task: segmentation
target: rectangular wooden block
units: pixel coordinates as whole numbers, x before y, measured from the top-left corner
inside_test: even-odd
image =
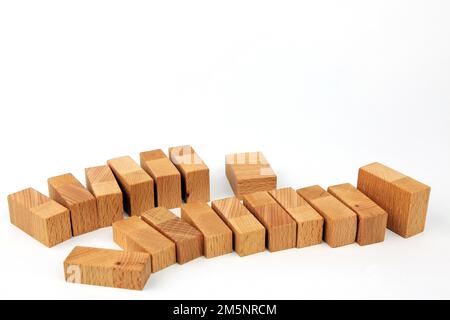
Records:
[[[122,193],[118,184],[109,166],[104,165],[85,169],[86,185],[89,191],[95,196],[97,203],[97,207],[99,218],[99,226],[102,227],[111,226],[113,222],[123,219],[123,202]]]
[[[269,193],[286,211],[297,223],[297,242],[296,246],[299,248],[310,246],[322,243],[323,233],[323,228],[324,220],[322,216],[305,200],[292,188],[284,188],[280,189],[272,190]]]
[[[88,247],[77,246],[71,252],[64,261],[65,278],[67,282],[110,287],[138,290],[142,290],[151,274],[151,259],[149,254],[142,252],[123,251]]]
[[[406,238],[420,233],[424,230],[431,188],[426,185],[396,171],[379,163],[374,163],[363,167],[359,169],[358,184],[358,189],[360,190],[381,207],[388,213],[388,218],[387,227],[394,232]]]
[[[203,255],[203,235],[199,230],[177,216],[167,209],[162,207],[158,207],[150,210],[142,214],[141,219],[149,224],[168,238],[174,242],[176,246],[177,260],[178,264],[183,264]]]
[[[135,216],[133,215],[139,216],[144,212],[154,207],[154,185],[153,180],[130,156],[123,156],[106,161],[112,170],[123,192],[125,211],[130,215]]]
[[[232,252],[232,232],[213,210],[209,207],[207,203],[195,202],[191,203],[185,204],[181,206],[181,218],[197,228],[204,236],[204,253],[207,258],[211,258]]]
[[[152,272],[156,272],[175,263],[176,261],[176,252],[174,243],[138,217],[134,216],[129,218],[115,222],[113,225],[113,239],[119,246],[125,250],[146,252],[150,254],[152,259]]]
[[[277,251],[296,247],[296,231],[297,227],[296,223],[282,207],[265,191],[261,191],[244,195],[243,201],[245,206],[251,211],[264,226],[267,231],[267,243],[269,251]]]
[[[264,227],[237,198],[232,197],[212,202],[212,208],[224,221],[233,232],[234,238],[234,249],[241,257],[260,252],[265,251],[265,229]]]
[[[182,197],[181,194],[181,177],[179,172],[170,160],[161,149],[149,151],[140,153],[140,163],[142,168],[152,177],[155,182],[155,191],[156,197],[155,206],[169,208],[176,208],[181,206]]]
[[[325,221],[324,238],[327,243],[332,247],[338,247],[350,244],[355,242],[357,229],[357,217],[355,213],[334,197],[319,186],[313,186],[297,190],[298,193],[318,212],[322,215]]]
[[[29,188],[12,194],[8,195],[8,203],[11,223],[45,245],[51,247],[68,239],[72,236],[69,210],[41,193],[31,188]]]
[[[100,226],[97,208],[96,199],[71,173],[61,175],[49,178],[48,183],[49,194],[52,199],[64,206],[70,210],[71,223],[73,236],[75,236],[89,232],[98,229]]]
[[[210,202],[210,182],[209,169],[203,161],[194,150],[191,146],[181,146],[169,148],[169,155],[170,159],[180,172],[182,181],[182,193],[185,203],[196,202]]]

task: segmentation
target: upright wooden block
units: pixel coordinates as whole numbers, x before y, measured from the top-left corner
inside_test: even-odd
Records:
[[[296,192],[293,188],[284,188],[280,189],[272,190],[269,193],[288,213],[297,223],[297,242],[296,246],[299,248],[320,244],[322,242],[323,234],[323,228],[324,220],[322,216],[313,208],[299,195]]]
[[[77,246],[71,252],[64,261],[65,278],[67,282],[110,287],[138,290],[142,290],[151,274],[151,259],[149,253],[140,252],[124,251]]]
[[[211,258],[232,252],[232,232],[213,210],[209,207],[207,203],[195,202],[182,205],[181,210],[181,217],[201,231],[204,237],[204,253],[207,258]]]
[[[350,244],[354,242],[356,238],[357,226],[357,217],[355,213],[334,197],[319,186],[313,186],[297,190],[298,193],[316,210],[322,215],[325,221],[324,238],[327,243],[332,247],[338,247]]]
[[[140,215],[144,212],[154,207],[154,185],[153,180],[129,155],[108,160],[107,163],[112,170],[123,192],[125,209],[129,215]]]
[[[8,195],[8,201],[11,223],[45,245],[51,247],[68,239],[72,236],[69,210],[42,194],[32,188],[28,188],[13,194]]]
[[[152,272],[156,272],[175,263],[176,261],[176,252],[174,243],[138,217],[134,216],[127,219],[121,220],[113,223],[113,239],[119,246],[125,250],[146,252],[150,254],[152,259]]]
[[[111,226],[113,222],[123,219],[123,202],[122,193],[118,184],[111,170],[108,166],[104,165],[85,169],[86,185],[89,191],[95,196],[97,203],[97,207],[99,218],[99,226],[102,227]]]
[[[142,214],[141,219],[149,224],[175,243],[177,255],[177,261],[179,264],[183,264],[203,255],[203,236],[200,231],[185,221],[179,218],[167,209],[162,207],[158,207],[150,210]]]
[[[241,257],[260,252],[265,251],[265,228],[241,203],[237,198],[233,197],[215,201],[212,202],[212,207],[216,212],[224,221],[233,232],[234,238],[234,249]]]
[[[267,230],[267,243],[269,251],[277,251],[296,247],[296,231],[297,227],[296,223],[282,207],[265,191],[261,191],[245,195],[243,201],[245,206],[254,214]]]
[[[149,151],[140,153],[140,163],[142,168],[152,177],[155,182],[155,190],[156,198],[155,205],[159,207],[176,208],[181,206],[181,177],[179,172],[170,160],[161,149]]]
[[[388,212],[388,218],[387,227],[394,232],[406,238],[416,235],[424,230],[429,199],[431,188],[428,186],[379,163],[374,163],[363,167],[359,169],[358,184],[358,189],[360,190],[385,210]]]
[[[69,173],[58,176],[52,177],[48,179],[48,186],[50,198],[54,200],[69,209],[70,213],[72,229],[72,234],[75,236],[89,232],[98,229],[100,226],[97,208],[96,199],[72,174]]]
[[[196,202],[210,202],[210,182],[209,169],[203,161],[194,150],[191,146],[181,146],[169,148],[169,156],[171,160],[180,172],[182,180],[182,192],[185,203]]]

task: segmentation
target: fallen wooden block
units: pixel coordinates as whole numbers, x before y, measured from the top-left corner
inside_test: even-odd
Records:
[[[97,229],[100,227],[96,201],[95,197],[71,174],[70,173],[48,178],[48,184],[49,194],[52,199],[64,206],[70,210],[71,223],[73,236],[80,235]]]
[[[8,203],[11,223],[45,245],[51,247],[68,239],[72,236],[69,210],[41,193],[31,188],[29,188],[18,192],[8,195]]]
[[[282,207],[265,191],[262,191],[244,195],[243,201],[245,206],[254,214],[267,230],[267,243],[269,251],[277,251],[296,247],[296,231],[297,227],[296,223]]]
[[[354,242],[356,238],[357,226],[357,217],[355,213],[334,197],[319,186],[312,186],[297,190],[298,193],[318,212],[323,216],[325,229],[324,230],[324,240],[332,247],[338,247],[350,244]]]
[[[207,258],[211,258],[233,252],[232,251],[232,232],[213,210],[209,207],[207,203],[195,202],[182,205],[181,210],[181,218],[197,228],[204,236],[204,253]]]
[[[394,232],[406,238],[416,235],[424,231],[429,199],[431,188],[426,185],[396,171],[379,163],[374,163],[363,167],[359,169],[358,184],[358,189],[360,190],[381,207],[388,213],[388,218],[387,227]]]
[[[203,255],[203,236],[200,231],[185,221],[179,218],[167,209],[162,207],[154,208],[142,214],[141,219],[149,224],[165,236],[174,242],[176,246],[177,263],[183,264]]]
[[[139,216],[142,213],[154,207],[154,187],[153,180],[130,156],[123,156],[106,161],[112,170],[123,192],[125,211],[130,215],[135,215]]]
[[[64,261],[65,278],[67,282],[110,287],[138,290],[142,290],[151,274],[151,259],[149,254],[142,252],[123,251],[77,246],[71,252]]]
[[[134,216],[127,219],[121,220],[113,223],[113,239],[119,246],[125,250],[146,252],[150,254],[152,259],[152,272],[156,272],[169,266],[176,262],[176,252],[174,243],[138,217]]]
[[[212,202],[212,208],[224,221],[233,232],[234,238],[234,249],[241,257],[260,252],[265,251],[265,229],[264,227],[237,198],[232,197]]]
[[[293,188],[284,188],[280,189],[272,190],[269,193],[286,211],[297,223],[297,249],[322,243],[324,218],[314,209],[310,206],[308,202],[301,197]]]

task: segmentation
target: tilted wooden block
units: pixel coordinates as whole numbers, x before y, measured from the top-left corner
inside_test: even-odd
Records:
[[[175,263],[176,261],[176,251],[174,243],[138,217],[134,216],[127,219],[121,220],[113,223],[113,239],[119,246],[125,250],[146,252],[150,254],[152,259],[152,272],[156,272]]]
[[[360,190],[385,210],[388,212],[388,218],[387,227],[394,232],[406,238],[408,238],[424,231],[429,199],[431,188],[426,185],[396,171],[379,163],[374,163],[363,167],[359,169],[358,184],[358,189]]]
[[[245,195],[243,199],[244,204],[258,219],[265,227],[267,231],[267,243],[269,251],[277,251],[296,247],[296,231],[297,227],[296,223],[282,207],[265,191],[261,191]]]
[[[233,197],[215,201],[212,202],[212,207],[216,212],[225,222],[233,232],[234,238],[234,249],[241,257],[260,252],[265,251],[265,229],[264,227],[237,198]]]
[[[292,188],[283,188],[281,189],[271,190],[269,193],[288,213],[297,223],[297,242],[296,246],[299,248],[310,246],[322,243],[324,218],[313,208]]]
[[[339,200],[346,205],[356,213],[358,218],[358,225],[356,241],[359,245],[367,245],[384,241],[387,221],[387,212],[380,207],[374,202],[360,191],[350,184],[343,184],[329,187],[327,191]]]
[[[189,223],[196,227],[204,236],[204,253],[207,258],[211,258],[232,252],[232,232],[214,211],[209,207],[207,203],[197,202],[185,204],[181,206],[181,217]]]
[[[140,163],[142,168],[152,177],[155,182],[155,186],[156,202],[154,206],[170,208],[176,208],[181,206],[181,177],[179,172],[170,160],[161,149],[149,151],[140,153]]]
[[[350,244],[355,242],[357,229],[357,215],[350,209],[334,197],[319,186],[318,185],[296,190],[313,208],[323,216],[325,229],[324,230],[324,240],[332,247],[338,247]]]
[[[154,185],[153,180],[130,156],[123,156],[106,161],[112,170],[123,192],[125,210],[130,215],[140,215],[144,212],[154,207]]]
[[[142,290],[151,274],[151,259],[149,253],[140,252],[124,251],[86,247],[77,246],[71,252],[64,261],[65,278],[67,282],[110,287],[138,290]]]
[[[158,207],[150,210],[142,214],[141,219],[149,224],[175,243],[177,254],[177,261],[179,264],[183,264],[203,255],[203,236],[200,231],[185,221],[177,217],[177,216],[167,209],[162,207]]]
[[[11,223],[45,245],[51,247],[68,239],[72,236],[69,210],[46,196],[31,188],[29,188],[12,194],[8,195],[8,201]]]

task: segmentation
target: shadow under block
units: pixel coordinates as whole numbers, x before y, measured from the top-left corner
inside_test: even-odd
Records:
[[[388,218],[387,227],[394,232],[406,238],[413,236],[424,231],[429,199],[431,188],[428,186],[379,163],[373,163],[359,169],[358,182],[358,189],[360,190],[388,213]]]
[[[72,236],[69,210],[46,196],[31,188],[30,188],[8,195],[8,203],[11,223],[48,247],[51,247],[68,239]]]
[[[256,217],[264,226],[267,231],[267,245],[270,252],[277,251],[296,247],[296,233],[297,227],[296,223],[282,207],[265,191],[261,191],[245,195],[243,199],[244,204]]]
[[[324,220],[322,216],[305,200],[292,188],[283,188],[270,191],[269,193],[286,211],[297,223],[297,248],[301,248],[319,244],[322,243],[323,233],[323,228]]]
[[[209,207],[207,203],[197,202],[182,205],[181,210],[181,218],[197,228],[204,236],[204,255],[208,258],[210,258],[226,254],[232,252],[233,248],[232,249],[233,239],[232,232],[214,211]]]
[[[50,198],[54,200],[70,210],[71,223],[73,236],[75,236],[89,232],[97,229],[100,227],[96,199],[72,174],[69,173],[58,176],[52,177],[48,179],[48,186]]]
[[[237,198],[233,197],[215,201],[212,202],[212,208],[224,221],[233,232],[234,238],[234,248],[237,254],[241,256],[245,256],[265,251],[265,229],[264,227]]]
[[[153,180],[130,156],[123,156],[106,161],[114,174],[123,192],[125,211],[132,216],[139,216],[144,212],[154,207],[154,185]]]
[[[118,184],[111,170],[108,166],[104,165],[85,169],[86,185],[89,191],[95,196],[97,203],[97,207],[99,219],[99,226],[102,227],[111,226],[113,222],[123,219],[123,202],[122,193]]]
[[[169,208],[177,208],[181,206],[181,177],[179,172],[170,160],[164,153],[162,150],[158,149],[159,150],[148,151],[140,153],[140,163],[142,168],[152,177],[155,182],[155,206]]]
[[[125,250],[146,252],[151,255],[152,263],[152,272],[156,272],[175,263],[176,261],[176,252],[174,243],[138,217],[134,216],[129,218],[118,221],[113,224],[113,238],[116,243]]]
[[[342,184],[340,185],[332,186],[328,188],[328,192],[354,211],[357,215],[358,221],[358,225],[356,241],[359,245],[367,245],[384,241],[387,222],[387,212],[380,207],[374,202],[351,184]]]
[[[149,224],[165,236],[174,242],[176,246],[177,263],[183,264],[203,255],[203,236],[200,231],[185,221],[177,217],[177,216],[167,209],[162,207],[157,207],[142,214],[141,219]]]
[[[151,258],[149,254],[142,252],[123,251],[77,246],[71,252],[64,261],[65,280],[68,282],[127,289],[142,290],[151,274]]]
[[[170,159],[180,172],[181,176],[183,198],[186,203],[195,202],[210,202],[210,180],[209,169],[203,161],[194,150],[191,146],[180,146],[169,148],[169,155]]]
[[[350,244],[355,242],[357,230],[357,216],[354,212],[341,202],[319,186],[313,186],[297,190],[297,193],[302,197],[318,212],[324,217],[324,240],[332,247],[338,247]]]

